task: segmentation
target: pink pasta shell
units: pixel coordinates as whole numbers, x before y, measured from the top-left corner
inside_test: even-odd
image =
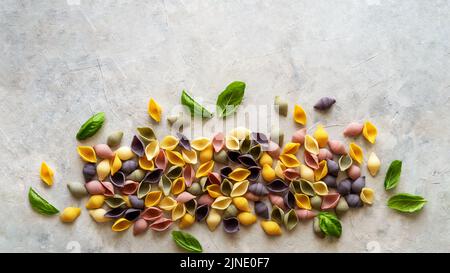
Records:
[[[221,132],[219,133],[218,133],[213,137],[212,142],[213,148],[216,153],[222,150],[224,146],[225,142],[225,138],[223,133]]]
[[[329,193],[329,194],[322,197],[322,200],[321,209],[326,210],[326,209],[330,209],[336,207],[338,203],[340,198],[340,194],[338,193]]]
[[[110,159],[114,157],[114,153],[111,149],[107,144],[97,144],[93,146],[93,147],[97,156],[104,159]]]
[[[319,162],[323,160],[328,160],[326,159],[332,160],[333,158],[333,154],[327,149],[323,148],[319,150],[318,158]]]
[[[338,155],[342,155],[347,153],[346,150],[345,145],[341,142],[337,140],[329,140],[328,143],[328,147],[329,145],[331,152]]]
[[[107,196],[114,196],[115,192],[114,191],[114,187],[112,183],[111,182],[103,181],[105,182],[100,182],[103,186],[105,190],[104,195]]]
[[[347,175],[353,180],[354,180],[358,179],[361,175],[361,168],[354,164],[347,170]]]
[[[349,124],[348,124],[346,128],[345,128],[343,132],[344,136],[349,137],[355,137],[361,134],[363,129],[364,125],[359,123],[353,122]]]
[[[297,217],[301,220],[308,220],[314,218],[317,214],[317,212],[309,210],[303,209],[296,209],[295,211],[297,215]]]
[[[136,192],[139,185],[139,183],[131,180],[126,180],[122,189],[121,190],[122,193],[126,195],[130,195],[135,193]]]
[[[97,180],[93,180],[91,181],[86,183],[85,186],[86,190],[92,195],[98,195],[98,194],[102,195],[105,193],[105,189],[102,184],[98,181]]]
[[[221,183],[221,179],[220,174],[214,172],[210,172],[208,175],[208,179],[211,184],[215,184],[220,185]]]
[[[319,168],[319,165],[318,156],[310,153],[307,150],[306,152],[305,150],[304,155],[305,164],[311,168],[315,170]]]
[[[141,214],[141,218],[148,221],[156,221],[157,219],[161,218],[163,214],[162,210],[156,207],[147,207]]]
[[[135,236],[145,232],[148,228],[148,224],[147,221],[141,218],[136,221],[135,222],[133,226],[133,235],[135,235]]]
[[[278,158],[281,152],[281,150],[280,146],[276,143],[272,141],[270,141],[268,146],[267,151],[270,156],[275,159],[279,159]]]
[[[165,154],[164,150],[160,149],[159,153],[158,154],[155,159],[155,166],[159,169],[165,170],[167,166],[168,162],[168,160]]]
[[[258,201],[262,198],[250,192],[246,192],[248,193],[245,193],[244,197],[249,200],[252,201]]]
[[[159,231],[164,231],[168,229],[172,224],[173,223],[172,220],[171,220],[167,218],[162,217],[158,219],[149,226],[152,230]]]
[[[297,179],[300,175],[300,174],[296,169],[288,168],[283,171],[283,176],[284,174],[285,179],[291,181]]]
[[[292,135],[291,141],[295,143],[300,143],[302,146],[304,143],[306,132],[306,128],[303,128],[298,130]]]
[[[282,196],[270,193],[269,192],[268,198],[269,196],[269,199],[272,204],[277,206],[283,210],[287,210],[286,209],[284,202],[284,198]]]
[[[198,200],[198,204],[201,205],[205,205],[203,204],[210,205],[214,202],[214,200],[209,194],[205,193],[206,194],[201,195]]]
[[[195,171],[191,165],[187,163],[183,171],[183,178],[184,176],[186,186],[189,187],[191,186],[194,180],[195,176]]]
[[[188,192],[183,192],[181,193],[177,196],[175,200],[179,203],[185,203],[191,200],[196,198],[197,197]]]

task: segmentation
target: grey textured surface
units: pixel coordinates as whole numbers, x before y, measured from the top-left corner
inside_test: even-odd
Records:
[[[94,223],[84,209],[79,219],[72,225],[60,224],[58,217],[43,217],[33,212],[26,199],[28,187],[33,186],[59,208],[71,205],[84,206],[85,201],[73,199],[65,187],[68,181],[82,181],[80,160],[75,150],[77,143],[74,137],[79,126],[93,113],[104,109],[108,121],[99,134],[85,143],[92,144],[103,141],[110,132],[120,129],[126,132],[125,141],[130,141],[135,126],[149,123],[145,108],[149,97],[156,97],[165,111],[175,105],[183,88],[213,104],[216,94],[234,79],[247,82],[247,91],[244,104],[271,104],[275,93],[291,100],[290,113],[295,102],[304,106],[310,118],[309,127],[319,121],[329,126],[330,134],[340,138],[344,123],[369,119],[378,126],[380,132],[377,144],[370,147],[358,139],[366,151],[376,151],[383,163],[380,174],[367,183],[377,191],[374,206],[352,211],[343,218],[343,235],[339,240],[321,239],[314,236],[310,222],[300,224],[295,230],[279,238],[266,237],[258,225],[242,229],[239,234],[228,236],[220,229],[212,233],[203,225],[195,225],[191,230],[201,241],[206,252],[279,252],[450,251],[450,231],[449,153],[450,33],[449,1],[392,1],[388,0],[344,1],[184,1],[180,0],[148,1],[22,1],[6,0],[0,2],[0,117],[0,189],[1,203],[0,251],[31,252],[41,251],[130,252],[178,251],[167,233],[151,233],[135,238],[131,232],[111,233],[109,226]],[[388,209],[385,204],[389,194],[382,189],[383,178],[389,162],[394,159],[403,159],[404,167],[400,185],[394,192],[408,192],[422,195],[430,201],[421,213],[411,216],[400,215]],[[43,159],[56,170],[56,183],[48,189],[39,181],[38,170]],[[316,114],[311,107],[323,95],[335,96],[338,102],[328,115]],[[296,127],[289,118],[281,121],[289,136]],[[165,121],[155,128],[160,136],[168,132]]]

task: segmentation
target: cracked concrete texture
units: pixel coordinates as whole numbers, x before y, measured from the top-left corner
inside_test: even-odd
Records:
[[[342,218],[343,234],[339,240],[315,238],[310,222],[302,223],[294,230],[278,238],[267,238],[257,224],[232,236],[223,233],[221,229],[210,233],[204,225],[195,225],[190,231],[199,238],[207,252],[359,252],[370,251],[397,252],[450,251],[450,230],[449,152],[450,146],[448,109],[450,105],[450,32],[449,1],[400,1],[378,0],[329,2],[325,1],[182,1],[178,0],[156,1],[21,1],[5,0],[0,3],[1,50],[0,67],[0,146],[0,175],[3,224],[0,228],[0,251],[29,252],[47,251],[124,252],[143,252],[177,251],[168,234],[148,232],[145,236],[133,237],[131,232],[111,233],[109,226],[94,223],[84,209],[79,219],[72,225],[60,224],[58,217],[43,217],[33,212],[25,199],[30,185],[60,208],[71,205],[84,206],[86,200],[73,199],[65,188],[68,181],[82,181],[80,161],[76,152],[75,132],[89,116],[98,111],[105,111],[108,119],[102,130],[85,144],[102,142],[110,132],[120,129],[126,132],[125,143],[130,140],[136,125],[149,124],[145,106],[150,96],[157,98],[163,109],[169,109],[178,103],[181,90],[186,89],[206,103],[214,104],[217,93],[233,80],[246,81],[247,89],[243,107],[253,104],[271,104],[276,93],[290,100],[290,112],[295,101],[307,109],[311,124],[322,122],[329,127],[330,134],[339,137],[345,123],[369,119],[378,126],[380,132],[377,145],[369,146],[359,139],[366,152],[375,151],[383,162],[380,174],[376,178],[368,177],[368,185],[376,190],[376,198],[374,206],[352,211]],[[383,190],[384,173],[392,159],[401,159],[404,163],[400,186],[392,192],[408,192],[422,195],[429,200],[423,211],[414,215],[401,215],[388,209],[384,203],[391,194]],[[39,165],[45,159],[56,171],[56,183],[51,189],[43,186],[38,177]],[[335,96],[337,103],[329,114],[320,114],[312,110],[312,106],[321,96]],[[290,118],[280,121],[288,137],[295,128]],[[165,121],[160,125],[153,125],[160,136],[168,132]]]

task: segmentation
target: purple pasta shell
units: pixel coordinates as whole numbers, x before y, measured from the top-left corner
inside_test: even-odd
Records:
[[[267,149],[269,142],[269,141],[266,135],[262,133],[256,132],[252,132],[251,135],[251,140],[261,145],[261,148],[266,149]]]
[[[130,195],[128,198],[132,207],[136,209],[144,209],[144,201],[143,199],[139,199],[136,195]]]
[[[110,180],[113,185],[119,188],[122,188],[124,186],[125,180],[125,176],[123,172],[118,172],[111,176],[110,175]]]
[[[337,177],[339,172],[339,168],[338,164],[334,161],[329,159],[327,159],[327,164],[328,174],[329,174],[333,176]]]
[[[142,157],[144,155],[145,151],[145,147],[143,142],[135,135],[132,140],[131,145],[131,149],[138,157]]]
[[[119,207],[108,211],[109,212],[106,212],[104,216],[108,218],[117,219],[123,216],[126,210],[127,209]]]
[[[269,191],[269,192],[276,193],[281,193],[285,192],[288,188],[288,185],[283,181],[280,179],[276,179],[267,184],[267,186],[266,186]]]
[[[267,219],[269,219],[269,210],[267,206],[264,202],[260,201],[256,201],[254,204],[254,206],[255,214],[262,218]]]
[[[361,200],[360,199],[359,195],[355,194],[347,194],[349,195],[345,196],[345,200],[347,201],[348,206],[354,208],[358,207],[362,207],[363,205]]]
[[[146,174],[141,182],[146,182],[152,184],[160,183],[159,182],[163,174],[163,170],[158,168],[155,169],[151,171],[150,171]]]
[[[326,175],[322,180],[329,188],[335,188],[337,185],[336,180],[338,179],[334,176],[330,175]]]
[[[246,178],[250,181],[257,181],[260,176],[261,172],[261,168],[258,166],[253,166],[248,168],[249,172],[250,170],[250,175]]]
[[[127,160],[123,162],[122,165],[121,171],[126,174],[130,174],[132,172],[137,169],[138,165],[136,161],[132,160]]]
[[[179,140],[179,146],[180,146],[185,149],[187,150],[191,150],[191,147],[189,139],[183,134],[179,132],[176,133],[176,134]]]
[[[248,191],[258,196],[260,196],[267,195],[269,192],[264,184],[257,182],[258,183],[254,183],[249,186]]]
[[[360,194],[360,193],[365,186],[366,185],[365,180],[365,176],[362,176],[358,178],[352,183],[351,190],[351,192],[355,194]]]
[[[96,175],[96,164],[94,163],[88,163],[86,164],[85,164],[82,171],[83,173],[84,179],[85,177],[85,182],[89,182],[89,181],[93,180]]]
[[[284,203],[285,206],[290,209],[294,209],[296,204],[295,198],[294,194],[290,191],[287,191],[284,195],[283,199]]]
[[[241,163],[238,158],[241,154],[237,151],[236,151],[231,150],[227,151],[227,156],[229,160],[235,163],[239,164]]]
[[[333,98],[327,97],[322,97],[314,106],[315,109],[323,111],[326,110],[327,110],[337,101]]]
[[[208,214],[209,212],[209,206],[207,204],[203,204],[203,205],[198,206],[195,213],[195,217],[198,222],[202,221]]]
[[[350,179],[345,179],[341,181],[340,181],[337,186],[337,191],[343,196],[345,196],[350,193],[351,187],[352,184]]]
[[[246,167],[251,167],[258,166],[257,162],[254,160],[252,156],[248,154],[243,154],[245,155],[240,155],[238,158],[239,163]]]
[[[224,231],[228,233],[233,233],[238,232],[240,228],[239,227],[239,222],[237,218],[235,217],[231,217],[229,218],[223,219],[223,223]]]
[[[224,167],[219,170],[220,175],[222,178],[223,179],[227,178],[229,174],[233,171],[231,167],[227,166]]]
[[[130,208],[124,212],[124,218],[125,218],[130,221],[134,221],[135,220],[140,216],[141,212],[141,210],[140,209]]]

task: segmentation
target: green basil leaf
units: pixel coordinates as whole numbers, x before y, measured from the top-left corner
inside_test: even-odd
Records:
[[[426,204],[427,200],[420,196],[406,193],[399,193],[389,198],[387,204],[389,208],[402,212],[415,212],[422,209],[425,204]]]
[[[77,140],[83,140],[88,138],[94,135],[102,126],[104,122],[105,118],[105,113],[103,112],[99,112],[87,120],[80,128],[76,136]]]
[[[319,220],[319,225],[321,230],[325,235],[329,236],[340,237],[342,232],[342,227],[340,222],[338,218],[334,215],[330,213],[326,212],[320,212],[318,216]]]
[[[393,160],[395,161],[392,161],[386,174],[385,180],[384,183],[385,190],[389,190],[396,187],[398,185],[400,178],[402,167],[402,161],[398,160]]]
[[[172,237],[176,244],[180,247],[190,252],[202,252],[203,250],[201,245],[197,239],[192,235],[186,232],[180,231],[172,231]]]
[[[212,117],[212,113],[211,113],[206,109],[198,103],[184,90],[182,91],[181,100],[181,104],[187,106],[190,111],[192,116],[193,115],[198,116],[204,118],[210,118]]]
[[[220,93],[217,100],[216,105],[216,110],[220,118],[221,117],[225,117],[235,112],[239,105],[241,104],[245,91],[246,84],[244,82],[236,81],[228,85],[225,90]]]
[[[28,197],[29,201],[33,209],[39,213],[45,215],[52,215],[56,214],[60,211],[44,199],[43,199],[31,186],[29,190]]]

